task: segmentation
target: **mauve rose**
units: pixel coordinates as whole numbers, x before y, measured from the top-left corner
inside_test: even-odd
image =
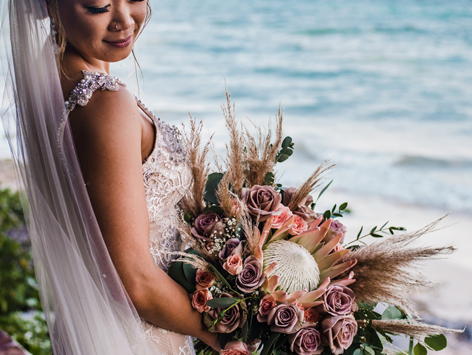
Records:
[[[220,354],[225,355],[250,355],[251,353],[246,343],[239,341],[231,341],[233,342],[228,342],[225,347],[220,353]]]
[[[288,188],[284,188],[283,191],[283,197],[282,204],[286,206],[288,206],[289,205],[292,198],[298,191],[300,189],[298,189],[294,187],[290,187]]]
[[[288,188],[284,188],[283,191],[283,202],[282,200],[283,205],[288,206],[290,203],[292,199],[299,190],[299,189],[294,187],[290,187]],[[313,204],[313,197],[310,195],[306,195],[300,202],[300,206],[309,206],[312,202]]]
[[[351,308],[355,298],[354,293],[351,289],[345,286],[337,285],[331,285],[327,290],[322,296],[323,304],[318,307],[328,313],[334,316],[338,316],[345,315],[351,312]]]
[[[342,316],[327,318],[322,321],[322,327],[323,333],[328,343],[333,354],[342,354],[345,350],[349,348],[353,341],[354,336],[357,334],[358,326],[356,321],[353,315],[345,315],[347,316]]]
[[[242,271],[242,259],[240,255],[239,254],[235,254],[228,257],[223,265],[223,269],[225,269],[229,274],[233,275],[237,275],[241,273]]]
[[[278,229],[289,219],[291,218],[293,214],[288,207],[281,205],[280,204],[278,208],[279,212],[281,210],[280,214],[274,216],[272,223],[271,228]]]
[[[235,249],[239,246],[240,242],[240,240],[236,238],[233,238],[228,240],[223,248],[220,252],[219,257],[224,260],[228,258],[232,253],[234,249]]]
[[[225,314],[222,320],[211,329],[212,332],[225,333],[230,333],[237,329],[238,327],[242,328],[247,318],[247,313],[246,306],[244,302],[240,302],[240,303],[228,309]],[[218,317],[219,313],[225,310],[225,308],[211,308],[208,313],[204,313],[204,322],[209,328],[213,323]],[[219,296],[220,298],[225,297],[234,297],[227,293],[221,293]]]
[[[260,260],[253,256],[250,256],[245,259],[244,263],[244,267],[241,273],[237,276],[236,282],[238,289],[246,293],[251,293],[257,289],[263,284],[267,277],[263,271],[263,266]]]
[[[309,224],[315,220],[317,217],[318,219],[319,214],[314,211],[310,208],[306,206],[300,205],[302,206],[298,206],[298,207],[293,213],[301,217]]]
[[[289,234],[293,236],[298,235],[307,230],[308,226],[307,222],[301,217],[297,215],[294,215],[294,221],[292,226],[288,231]]]
[[[268,186],[263,186],[255,185],[250,189],[243,189],[242,195],[242,200],[247,206],[249,213],[256,218],[259,218],[259,222],[263,222],[270,218],[277,210],[281,201],[281,197],[280,193],[276,192],[272,187]]]
[[[332,220],[330,227],[324,239],[325,242],[328,242],[338,235],[340,233],[344,234],[339,242],[339,243],[343,243],[344,239],[344,236],[347,230],[345,226],[340,222],[337,220]]]
[[[204,288],[208,288],[212,286],[215,280],[215,277],[211,274],[201,269],[198,269],[196,275],[196,281],[200,286]]]
[[[207,211],[197,217],[195,221],[195,226],[191,230],[192,235],[196,237],[201,239],[208,240],[213,232],[220,229],[225,228],[221,221],[221,217],[216,213],[212,211]]]
[[[290,346],[290,351],[296,353],[300,355],[312,355],[321,354],[324,348],[321,343],[321,336],[318,330],[312,325],[307,324],[302,327],[297,333],[289,335],[288,339]]]
[[[205,288],[205,289],[198,290],[193,293],[191,303],[194,309],[201,313],[210,311],[210,307],[206,305],[207,301],[212,299],[212,296],[209,290]]]
[[[267,317],[268,319],[267,323],[271,326],[270,331],[289,334],[296,332],[301,323],[303,319],[304,312],[300,308],[293,304],[287,303],[282,303],[270,310]]]
[[[262,323],[267,321],[267,316],[270,310],[274,308],[277,304],[274,297],[270,295],[266,295],[261,299],[257,316],[257,320]]]
[[[313,307],[306,309],[304,312],[305,321],[308,322],[313,323],[317,323],[318,321],[321,317],[319,313],[315,308],[316,307]]]

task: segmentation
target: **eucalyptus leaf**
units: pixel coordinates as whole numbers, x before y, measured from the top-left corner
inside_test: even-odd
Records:
[[[443,350],[447,345],[447,341],[446,337],[442,334],[437,334],[439,335],[433,335],[427,336],[424,340],[426,344],[434,350],[436,351]]]
[[[371,235],[377,230],[377,226],[373,227],[369,233]]]
[[[288,137],[285,137],[282,143],[282,147],[285,148],[289,147],[290,146],[292,142],[292,138],[290,136],[286,136]]]
[[[335,213],[337,212],[333,213],[332,212],[332,216],[337,217],[343,217],[343,214],[339,213]]]
[[[353,354],[354,355],[363,355],[364,352],[360,349],[356,349]]]
[[[330,210],[326,210],[323,215],[324,219],[326,219],[326,220],[330,218],[331,216],[331,212]]]
[[[348,202],[344,202],[346,203],[341,204],[339,208],[340,211],[345,210],[347,208],[348,204]]]
[[[359,239],[363,230],[363,226],[361,226],[361,228],[358,233],[356,239],[356,240],[360,240]]]
[[[384,225],[381,225],[383,226],[379,229],[382,230],[389,222],[388,220],[387,223],[386,221]]]
[[[214,205],[218,205],[217,195],[216,193],[220,182],[224,175],[223,173],[213,173],[208,176],[205,188],[205,192],[204,199],[208,201],[210,203]]]
[[[427,353],[427,349],[421,344],[419,343],[418,342],[414,348],[414,355],[426,355]]]
[[[382,315],[382,319],[401,319],[403,318],[403,314],[402,313],[398,308],[393,306],[389,306],[383,313]]]
[[[316,203],[327,189],[328,189],[331,184],[332,184],[333,180],[331,180],[321,191],[318,196],[315,202]]]
[[[379,234],[373,233],[372,232],[371,236],[377,238],[383,238],[383,236]]]

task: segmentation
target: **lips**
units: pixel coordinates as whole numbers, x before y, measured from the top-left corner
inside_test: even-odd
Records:
[[[122,48],[126,47],[131,44],[132,39],[132,35],[128,37],[123,39],[115,40],[117,41],[112,41],[104,40],[106,43],[115,47]]]

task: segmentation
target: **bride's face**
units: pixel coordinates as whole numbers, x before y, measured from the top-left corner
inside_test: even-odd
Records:
[[[116,62],[128,57],[146,16],[147,0],[59,0],[58,5],[59,15],[66,34],[68,44],[74,48],[87,60],[91,63],[96,60],[108,62]]]

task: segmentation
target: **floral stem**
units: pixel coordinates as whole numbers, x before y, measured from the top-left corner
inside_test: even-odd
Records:
[[[409,355],[413,355],[413,349],[414,341],[413,337],[410,337],[409,345],[409,349],[408,353]]]

